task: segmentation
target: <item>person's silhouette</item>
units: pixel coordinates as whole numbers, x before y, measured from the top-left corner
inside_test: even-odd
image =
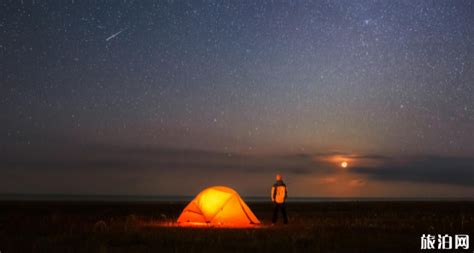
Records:
[[[281,175],[277,174],[276,177],[276,181],[274,185],[272,186],[271,197],[273,204],[274,202],[274,207],[272,220],[272,224],[275,224],[277,222],[278,216],[279,211],[281,210],[283,217],[284,224],[288,224],[288,218],[286,210],[286,206],[285,202],[287,198],[287,188],[285,184],[282,179]]]

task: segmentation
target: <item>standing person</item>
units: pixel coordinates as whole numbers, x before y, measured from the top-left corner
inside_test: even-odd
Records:
[[[274,208],[272,220],[272,224],[276,224],[278,217],[278,212],[281,210],[283,217],[284,224],[288,224],[288,219],[286,210],[286,206],[285,202],[287,197],[287,188],[285,184],[282,179],[281,175],[277,174],[276,177],[276,181],[274,185],[272,186],[271,197],[272,201],[274,204]]]

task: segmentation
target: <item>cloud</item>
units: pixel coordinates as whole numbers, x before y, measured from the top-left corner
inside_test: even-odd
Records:
[[[272,155],[254,155],[218,152],[202,150],[157,147],[95,145],[49,145],[42,147],[26,147],[6,149],[0,152],[0,193],[53,193],[108,194],[140,194],[144,193],[171,194],[187,194],[195,191],[207,185],[224,184],[237,187],[246,192],[252,191],[260,193],[265,191],[265,185],[261,183],[274,178],[270,175],[279,172],[285,176],[296,175],[322,175],[329,172],[333,169],[327,163],[314,160],[310,155],[294,154]]]
[[[32,170],[55,171],[82,170],[86,172],[90,170],[118,171],[157,170],[162,171],[175,170],[229,171],[228,170],[256,173],[265,172],[277,172],[296,174],[308,174],[328,171],[331,169],[326,162],[315,160],[309,155],[302,154],[286,155],[248,155],[201,150],[154,147],[124,146],[83,145],[71,147],[56,147],[32,149],[11,150],[0,154],[0,170],[28,171]]]
[[[350,164],[348,172],[361,177],[360,181],[351,182],[350,186],[356,187],[365,185],[367,180],[398,181],[468,186],[474,186],[474,157],[427,156],[409,157],[393,157],[377,154],[355,154],[339,152],[296,154],[266,155],[253,155],[219,152],[203,150],[124,145],[111,146],[107,145],[60,145],[56,144],[47,147],[7,149],[0,153],[0,176],[11,175],[23,176],[33,172],[54,174],[55,172],[93,174],[101,173],[114,177],[121,173],[125,175],[139,175],[143,172],[149,173],[188,172],[204,173],[211,172],[243,174],[247,173],[260,174],[280,172],[284,174],[328,178],[328,183],[334,183],[330,178],[335,178],[341,172],[338,159],[348,160]]]
[[[424,156],[394,159],[390,158],[384,159],[381,163],[374,167],[355,167],[350,170],[359,174],[363,174],[373,179],[385,181],[401,181],[423,183],[431,183],[466,186],[474,186],[474,157],[432,156]]]
[[[337,179],[334,177],[324,177],[319,180],[322,182],[328,184],[332,184],[337,182]]]
[[[366,185],[366,181],[365,181],[361,179],[353,179],[349,181],[349,186],[352,187],[362,187]]]

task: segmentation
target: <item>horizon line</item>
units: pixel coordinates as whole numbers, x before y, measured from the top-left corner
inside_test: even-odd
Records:
[[[58,193],[0,193],[0,201],[90,201],[94,202],[99,201],[111,202],[115,201],[136,202],[145,201],[143,202],[154,201],[191,201],[196,195],[164,195],[142,194],[80,194]],[[335,197],[331,196],[293,196],[286,201],[291,202],[309,202],[321,200],[332,201],[355,201],[359,200],[376,201],[378,200],[383,201],[407,201],[411,200],[418,201],[474,201],[474,197],[444,197],[432,196],[434,197],[418,196],[409,197],[405,196],[398,197],[390,196],[363,196],[359,197],[355,196],[339,196]],[[267,199],[270,203],[270,198],[267,196],[251,196],[241,195],[242,198],[248,201],[265,202]]]

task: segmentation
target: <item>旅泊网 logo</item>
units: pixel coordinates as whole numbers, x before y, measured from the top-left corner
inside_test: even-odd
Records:
[[[453,236],[446,234],[442,235],[442,234],[433,235],[429,234],[423,234],[421,237],[421,250],[438,249],[445,250],[458,249],[465,250],[469,249],[469,235],[465,234],[457,234]]]

